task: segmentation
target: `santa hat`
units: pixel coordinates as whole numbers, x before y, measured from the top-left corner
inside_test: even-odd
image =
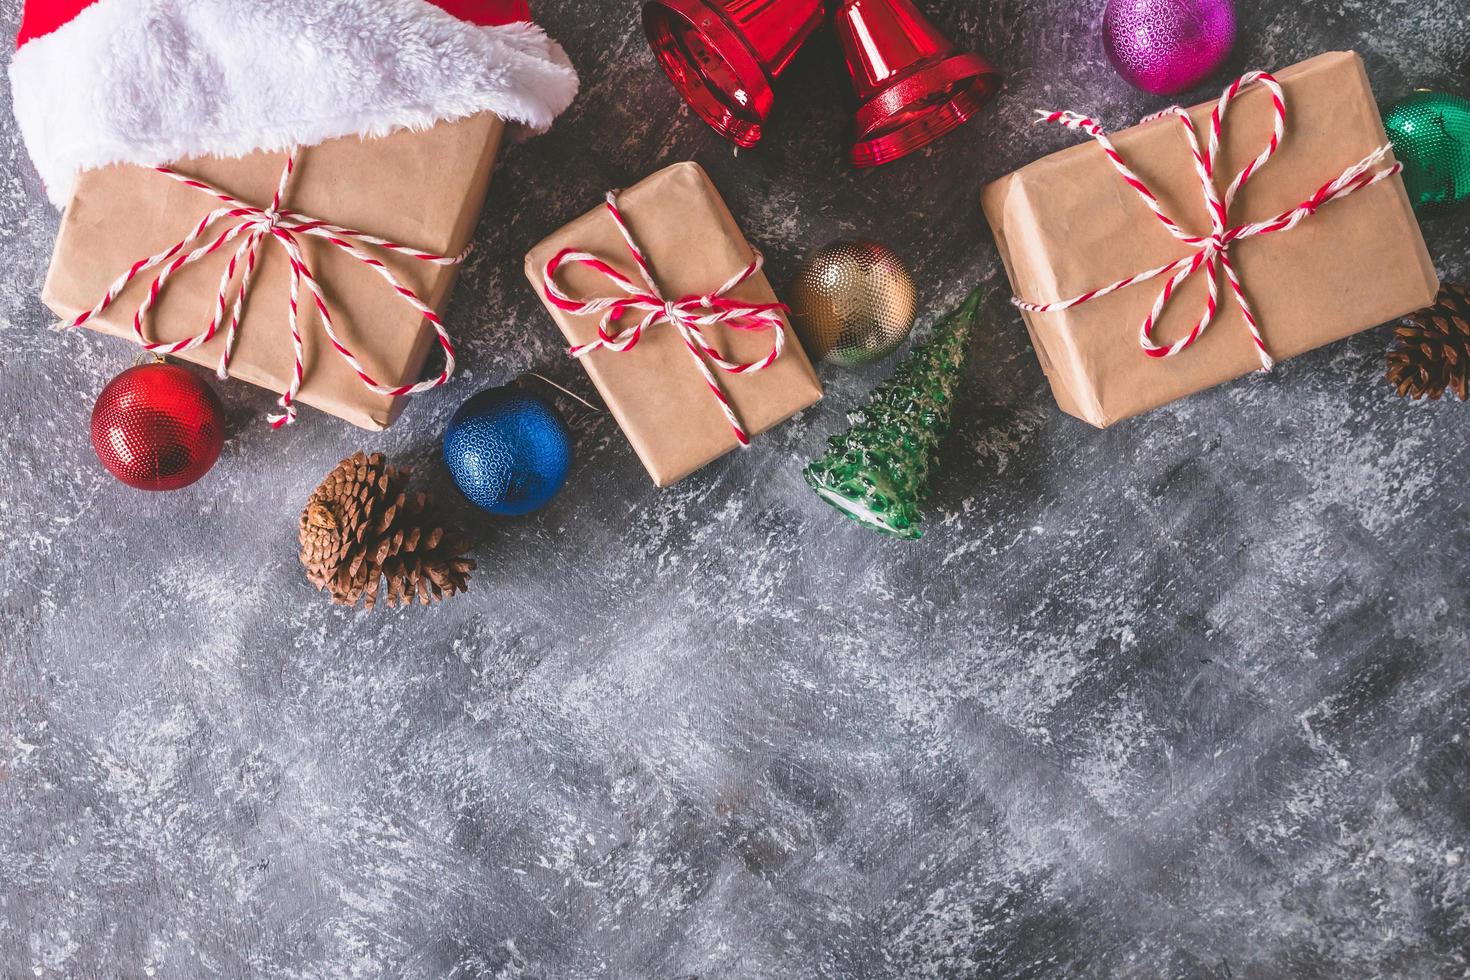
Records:
[[[537,130],[545,129],[576,95],[577,77],[561,48],[530,20],[525,0],[27,0],[10,72],[14,112],[27,147],[53,201],[64,207],[77,172],[117,162],[157,165],[193,155],[237,156],[255,150],[277,150],[351,134],[380,135],[402,127],[420,128],[487,110]]]

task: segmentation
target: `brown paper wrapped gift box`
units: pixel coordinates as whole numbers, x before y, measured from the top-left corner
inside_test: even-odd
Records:
[[[1395,177],[1323,207],[1294,229],[1239,242],[1230,251],[1272,356],[1282,360],[1425,306],[1436,294],[1437,278],[1400,178]],[[1050,302],[1076,295],[1178,258],[1189,251],[1167,232],[1112,167],[1099,146],[1090,140],[1027,165],[985,188],[981,199],[1016,294],[1031,302]],[[1165,281],[1158,278],[1061,312],[1023,313],[1034,346],[1062,410],[1102,427],[1255,370],[1261,367],[1239,307],[1222,281],[1220,314],[1194,345],[1172,358],[1149,358],[1137,344],[1138,330]],[[1327,53],[1276,73],[1287,99],[1286,134],[1278,153],[1242,190],[1231,209],[1230,224],[1261,220],[1298,204],[1387,140],[1361,60],[1355,53]],[[1209,233],[1202,192],[1177,118],[1164,118],[1111,135],[1119,152],[1186,230]],[[1272,128],[1270,95],[1257,84],[1234,102],[1224,120],[1223,152],[1217,167],[1220,185],[1260,152]],[[1203,269],[1176,292],[1155,335],[1164,344],[1186,334],[1203,310],[1206,286]],[[1198,133],[1207,133],[1212,102],[1189,110]]]
[[[662,322],[645,333],[634,348],[621,353],[597,349],[580,360],[656,485],[666,487],[739,445],[676,330]],[[661,170],[618,195],[618,206],[647,259],[663,297],[671,299],[712,290],[747,266],[754,253],[706,173],[695,163],[680,163]],[[753,437],[821,399],[822,389],[798,340],[783,316],[786,343],[782,355],[766,370],[738,376],[716,370],[718,379],[748,433]],[[629,251],[605,207],[599,206],[534,247],[525,259],[526,274],[544,302],[544,266],[559,250],[573,247],[593,254],[638,281]],[[771,348],[771,333],[715,326],[705,333],[728,360],[757,360]],[[562,267],[556,279],[570,295],[585,298],[607,295],[615,289],[600,273],[575,265]],[[596,339],[598,317],[569,314],[545,303],[571,346]],[[727,294],[730,298],[755,303],[777,301],[764,274],[758,273]]]
[[[343,137],[302,149],[284,204],[299,213],[435,253],[456,255],[469,242],[485,196],[504,124],[494,114],[484,113],[420,131],[402,130],[380,138]],[[42,300],[66,320],[92,307],[122,270],[178,241],[219,202],[146,167],[117,165],[82,173],[62,220]],[[304,253],[323,289],[338,333],[380,383],[394,385],[418,380],[435,339],[431,325],[397,295],[379,274],[320,239],[302,235]],[[290,267],[278,245],[264,241],[230,363],[229,375],[282,393],[292,373],[293,355],[287,320]],[[394,421],[405,400],[370,392],[329,344],[306,297],[302,297],[305,375],[298,400],[368,429],[381,430]],[[176,341],[202,331],[213,313],[219,282],[233,249],[226,248],[182,270],[166,284],[144,327],[150,340]],[[179,161],[174,169],[200,178],[251,204],[269,204],[285,160],[284,153],[256,152],[237,158],[202,158]],[[457,269],[368,249],[434,309],[443,312]],[[132,339],[132,317],[154,277],[137,278],[89,327]],[[176,356],[213,368],[220,361],[224,329],[208,343]]]

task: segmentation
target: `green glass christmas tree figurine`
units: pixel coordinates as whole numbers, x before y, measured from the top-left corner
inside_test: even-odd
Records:
[[[929,493],[928,480],[934,453],[948,429],[955,390],[967,358],[970,335],[984,292],[982,286],[936,325],[928,341],[914,349],[892,377],[875,391],[866,407],[850,415],[851,429],[830,439],[828,452],[803,470],[807,482],[824,499],[856,521],[891,536],[910,540],[921,536],[919,505]]]

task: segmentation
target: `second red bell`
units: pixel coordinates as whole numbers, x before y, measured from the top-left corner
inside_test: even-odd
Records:
[[[835,25],[858,101],[856,138],[850,157],[857,167],[878,166],[919,149],[965,122],[999,92],[1003,76],[982,56],[957,49],[909,0],[835,0]]]

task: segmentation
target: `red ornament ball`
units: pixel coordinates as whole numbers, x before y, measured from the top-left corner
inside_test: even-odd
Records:
[[[93,446],[100,461],[117,479],[134,488],[152,491],[174,490],[192,484],[210,470],[221,452],[224,437],[223,408],[216,394],[203,380],[179,365],[153,363],[133,367],[116,376],[102,391],[94,408],[91,425]]]

